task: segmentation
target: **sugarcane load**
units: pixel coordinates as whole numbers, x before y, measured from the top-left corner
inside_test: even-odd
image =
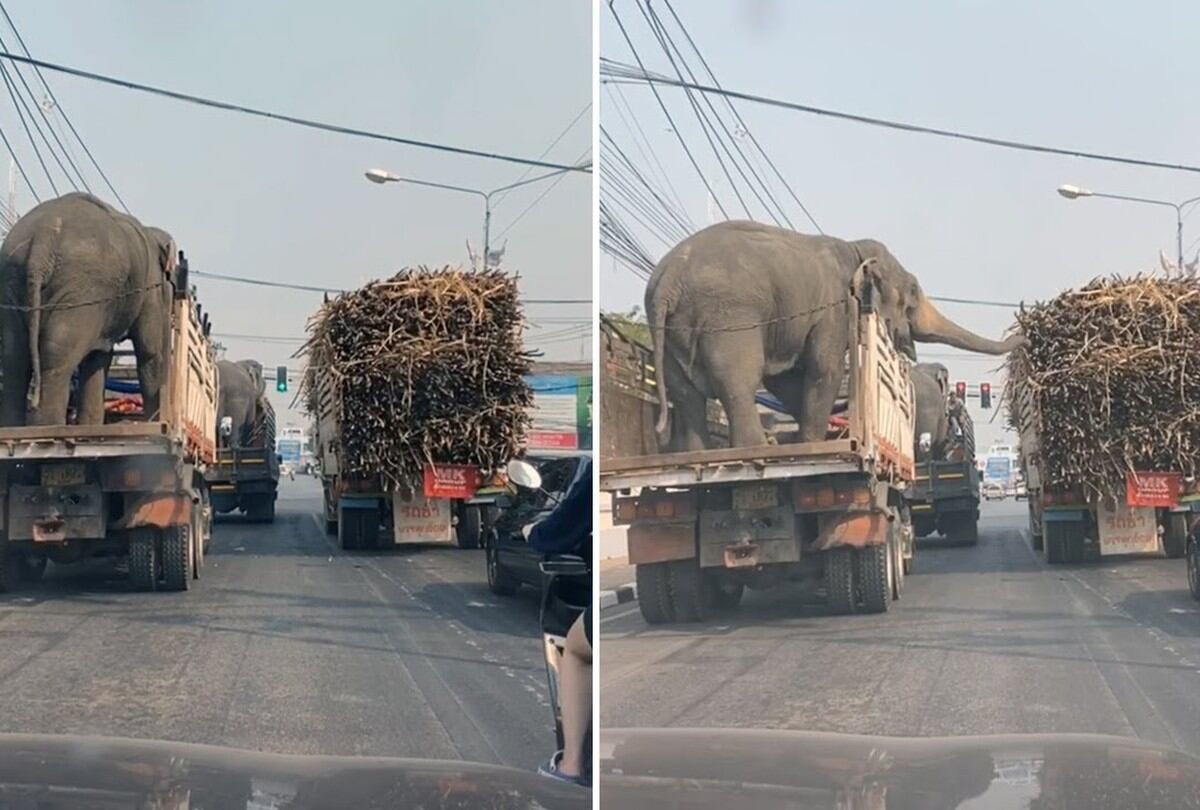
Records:
[[[1195,347],[1200,345],[1200,280],[1190,276],[1138,276],[1101,278],[1020,311],[1016,324],[1027,340],[1007,358],[1010,424],[1021,434],[1021,460],[1030,494],[1031,534],[1050,562],[1071,562],[1098,555],[1162,550],[1171,557],[1184,554],[1188,505],[1194,496],[1197,461],[1200,456],[1200,377],[1196,373]]]
[[[422,540],[441,539],[443,522],[447,533],[459,507],[483,472],[499,469],[520,452],[530,420],[532,394],[525,379],[533,361],[521,342],[524,322],[516,278],[500,271],[470,272],[451,267],[433,268],[404,269],[388,280],[374,282],[330,300],[310,319],[304,352],[308,363],[302,394],[316,422],[316,445],[326,489],[326,524],[349,548],[372,547],[380,541],[376,525],[391,511],[394,536],[385,543],[402,542],[402,518],[428,519],[428,528],[410,527]]]

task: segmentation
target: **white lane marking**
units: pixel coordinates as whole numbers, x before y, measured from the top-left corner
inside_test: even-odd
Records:
[[[604,624],[637,613],[639,609],[636,604],[632,604],[630,608],[623,611],[606,616],[602,616],[600,620],[600,624]]]

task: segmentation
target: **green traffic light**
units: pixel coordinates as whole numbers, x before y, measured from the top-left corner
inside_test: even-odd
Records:
[[[278,366],[276,372],[276,391],[282,393],[287,392],[288,388],[287,370],[287,366]]]

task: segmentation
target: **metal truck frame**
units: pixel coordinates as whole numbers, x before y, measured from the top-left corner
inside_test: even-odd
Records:
[[[873,306],[871,287],[849,297],[848,368],[844,383],[845,425],[835,437],[821,441],[601,459],[600,489],[614,494],[614,523],[628,525],[628,560],[636,566],[639,608],[647,622],[700,621],[716,609],[734,607],[747,587],[761,589],[790,580],[821,581],[834,612],[884,612],[901,592],[904,574],[911,570],[914,553],[910,518],[902,491],[913,479],[914,396],[909,359],[895,349],[888,330]],[[642,373],[623,378],[651,379],[654,375]],[[621,397],[618,385],[604,394]],[[621,425],[644,433],[645,425]],[[610,413],[610,405],[602,401],[603,414]]]
[[[187,262],[181,251],[174,277],[167,278],[173,287],[174,302],[170,326],[170,352],[160,396],[160,413],[156,421],[121,421],[100,425],[0,427],[0,591],[10,590],[20,578],[37,579],[44,572],[47,558],[61,565],[96,556],[128,557],[130,582],[137,590],[187,590],[192,579],[198,579],[211,532],[211,509],[204,473],[215,457],[217,383],[214,352],[208,337],[208,316],[202,316],[187,284]]]
[[[1018,393],[1010,404],[1019,435],[1019,465],[1025,480],[1029,518],[1030,543],[1033,549],[1042,552],[1048,564],[1077,563],[1128,552],[1102,548],[1101,521],[1108,519],[1110,506],[1078,489],[1066,489],[1050,486],[1044,481],[1040,461],[1040,436],[1045,430],[1041,414],[1030,390],[1026,389]],[[1169,558],[1185,557],[1194,512],[1200,512],[1200,491],[1194,481],[1187,483],[1177,506],[1153,508],[1158,537],[1158,550]],[[1166,469],[1142,472],[1172,472]]]

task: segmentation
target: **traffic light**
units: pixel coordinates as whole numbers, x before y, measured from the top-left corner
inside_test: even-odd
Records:
[[[283,365],[279,365],[276,370],[276,391],[282,393],[287,392],[288,388],[287,367]]]
[[[964,381],[956,381],[955,386],[955,393],[958,399],[965,401],[967,392],[967,383]]]
[[[981,382],[979,387],[980,393],[980,407],[983,409],[990,409],[991,405],[991,390],[990,383],[986,382]]]

